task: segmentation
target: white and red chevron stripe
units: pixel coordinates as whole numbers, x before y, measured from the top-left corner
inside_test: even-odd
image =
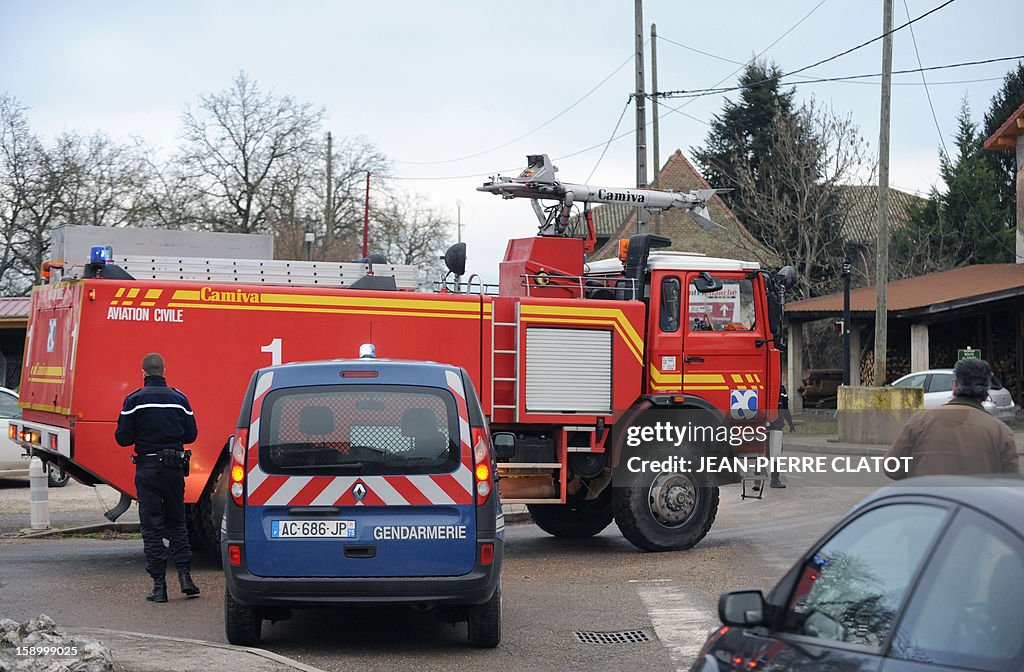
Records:
[[[258,464],[258,440],[262,400],[272,383],[272,372],[265,374],[257,382],[250,426],[247,466],[246,487],[248,505],[257,506],[342,506],[363,505],[367,506],[412,505],[468,505],[474,502],[470,427],[464,389],[458,375],[449,371],[445,373],[449,387],[455,397],[459,418],[459,441],[461,461],[457,470],[451,474],[400,476],[289,476],[266,474]],[[353,486],[361,482],[368,491],[361,502],[357,502],[352,492]]]

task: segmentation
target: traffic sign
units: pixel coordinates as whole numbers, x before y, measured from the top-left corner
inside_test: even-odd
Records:
[[[958,361],[966,359],[981,359],[981,353],[980,349],[974,349],[969,346],[966,349],[957,349],[957,359]]]

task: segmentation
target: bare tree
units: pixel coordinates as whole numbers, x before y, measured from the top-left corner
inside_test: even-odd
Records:
[[[101,133],[84,136],[75,132],[67,132],[58,137],[55,146],[46,153],[45,166],[51,178],[51,186],[58,187],[61,224],[89,226],[141,226],[146,223],[147,213],[145,193],[150,175],[143,149],[137,145],[120,145]]]
[[[180,160],[191,178],[199,195],[205,199],[210,226],[217,230],[246,233],[265,231],[274,190],[278,188],[283,164],[299,155],[313,153],[316,149],[315,137],[323,117],[323,111],[289,97],[260,92],[254,81],[241,71],[226,91],[200,97],[197,109],[187,108],[183,116],[184,146]]]
[[[801,279],[799,293],[804,298],[831,291],[838,280],[833,272],[842,256],[842,191],[848,185],[861,180],[869,160],[867,147],[852,119],[818,107],[812,100],[789,117],[777,113],[773,121],[775,139],[770,156],[758,166],[742,164],[738,173],[738,188],[744,192],[750,216],[758,221],[762,241],[782,262],[797,266]]]
[[[23,106],[9,96],[0,96],[0,291],[9,294],[23,293],[39,278],[41,262],[49,255],[52,229],[62,225],[118,226],[142,226],[150,215],[144,195],[150,175],[143,152],[138,146],[120,145],[101,133],[86,136],[76,132],[62,133],[49,148],[31,131]]]
[[[343,240],[352,236],[360,237],[363,226],[365,204],[366,174],[371,172],[371,199],[377,199],[384,190],[385,182],[390,175],[391,168],[390,161],[364,137],[342,138],[332,146],[330,160],[332,164],[329,214],[324,223],[325,246],[331,248],[338,239]],[[314,190],[321,202],[327,203],[327,178],[326,161],[320,163]],[[321,145],[322,156],[327,156],[326,142]]]
[[[5,294],[19,294],[27,291],[30,281],[27,277],[32,269],[25,264],[25,257],[32,231],[38,227],[37,212],[40,208],[39,193],[41,185],[40,168],[43,150],[37,138],[32,134],[25,114],[26,108],[7,95],[1,95],[0,100],[0,238],[0,290]]]
[[[441,212],[424,204],[426,199],[415,195],[398,193],[389,197],[385,206],[373,212],[370,235],[370,251],[382,253],[391,263],[416,265],[421,269],[420,280],[421,285],[429,284],[439,273],[443,267],[440,261],[448,241],[453,222]]]

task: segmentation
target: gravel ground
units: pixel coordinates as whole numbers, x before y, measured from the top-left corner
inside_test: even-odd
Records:
[[[48,492],[50,521],[52,528],[63,528],[107,522],[102,513],[116,504],[119,498],[119,492],[107,486],[88,487],[73,480],[65,488],[50,488]],[[30,527],[30,493],[27,479],[0,479],[0,536],[15,533]],[[138,509],[133,505],[117,522],[138,522]]]

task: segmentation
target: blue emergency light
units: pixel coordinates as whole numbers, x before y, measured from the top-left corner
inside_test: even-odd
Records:
[[[108,246],[92,246],[90,254],[90,264],[103,265],[112,260],[113,255],[111,246],[107,245]]]

